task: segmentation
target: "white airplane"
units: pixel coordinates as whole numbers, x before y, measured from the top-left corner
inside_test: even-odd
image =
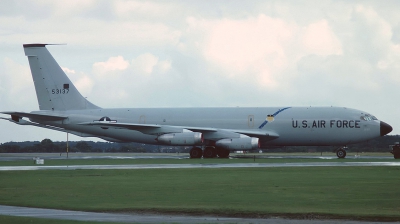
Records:
[[[342,107],[287,107],[219,108],[139,108],[117,109],[103,109],[90,102],[81,95],[46,48],[46,44],[23,44],[25,54],[28,58],[37,96],[40,110],[28,113],[24,112],[0,112],[11,116],[11,118],[1,118],[20,125],[30,125],[69,133],[84,137],[98,137],[108,141],[119,142],[134,142],[159,145],[192,146],[190,153],[190,158],[206,158],[217,157],[225,158],[229,156],[230,151],[286,146],[342,146],[336,151],[338,158],[346,157],[345,145],[364,141],[389,134],[393,130],[390,125],[363,111]]]

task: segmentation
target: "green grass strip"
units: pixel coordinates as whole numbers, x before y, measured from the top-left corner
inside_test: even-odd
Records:
[[[296,168],[266,168],[188,169],[126,170],[54,170],[32,171],[14,171],[0,172],[0,204],[8,205],[90,211],[148,211],[186,213],[218,214],[234,216],[238,214],[253,217],[271,214],[311,214],[331,215],[339,217],[353,217],[357,219],[381,219],[400,220],[400,196],[398,188],[400,184],[400,167],[298,167]]]

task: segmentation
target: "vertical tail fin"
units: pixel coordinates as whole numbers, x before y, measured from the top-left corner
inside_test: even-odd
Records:
[[[87,100],[82,96],[52,56],[45,46],[47,44],[23,44],[25,54],[28,58],[37,96],[40,110],[71,110],[94,109],[98,109],[98,107]]]

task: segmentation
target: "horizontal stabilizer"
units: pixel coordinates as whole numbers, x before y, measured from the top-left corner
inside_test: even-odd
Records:
[[[20,118],[24,117],[35,120],[52,121],[64,120],[65,119],[69,117],[65,116],[55,115],[39,114],[35,113],[15,112],[0,112],[0,113],[5,114],[11,115],[13,117],[20,117]]]

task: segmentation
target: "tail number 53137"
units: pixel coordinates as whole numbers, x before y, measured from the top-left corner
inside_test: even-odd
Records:
[[[52,92],[50,93],[55,94],[68,94],[69,90],[70,89],[52,89]]]

